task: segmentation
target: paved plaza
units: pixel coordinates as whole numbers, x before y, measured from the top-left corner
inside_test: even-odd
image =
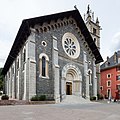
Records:
[[[105,103],[90,103],[88,104],[61,104],[37,105],[24,105],[6,106],[0,106],[0,120],[120,120],[120,104],[114,103],[109,103],[111,104]]]

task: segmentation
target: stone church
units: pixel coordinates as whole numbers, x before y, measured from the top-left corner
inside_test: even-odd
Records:
[[[14,42],[7,59],[3,69],[3,73],[5,77],[5,93],[12,99],[25,100],[29,100],[35,95],[46,95],[47,99],[55,100],[56,103],[62,102],[68,96],[73,96],[82,97],[85,99],[90,99],[91,95],[97,97],[97,84],[96,69],[96,65],[103,61],[99,51],[99,45],[95,43],[98,42],[99,44],[99,38],[96,37],[99,32],[99,23],[98,19],[93,23],[93,27],[89,25],[91,18],[89,7],[88,8],[86,20],[86,25],[77,9],[69,11],[33,18],[23,20]]]

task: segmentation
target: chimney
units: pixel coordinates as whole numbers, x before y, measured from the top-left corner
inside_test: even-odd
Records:
[[[119,53],[117,55],[118,59],[118,63],[120,63],[120,50],[116,53]]]
[[[107,56],[107,62],[109,60],[109,56]]]
[[[117,63],[117,52],[115,52],[113,57],[114,59],[114,63]]]

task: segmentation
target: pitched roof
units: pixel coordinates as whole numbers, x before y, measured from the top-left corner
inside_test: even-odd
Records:
[[[100,67],[101,71],[104,70],[112,68],[118,66],[120,66],[120,51],[118,51],[113,54],[115,55],[113,55],[109,58],[108,56],[107,61],[104,62]]]
[[[75,19],[77,24],[81,31],[81,32],[83,35],[91,50],[94,55],[96,60],[95,62],[96,64],[102,62],[103,62],[103,60],[100,54],[100,53],[97,48],[87,28],[78,10],[71,10],[73,11],[68,11],[54,14],[38,17],[27,19],[23,20],[21,25],[14,42],[12,47],[5,64],[2,72],[3,74],[7,74],[6,73],[13,62],[16,58],[22,46],[26,40],[27,38],[30,34],[30,27],[34,26],[36,24],[41,24],[41,26],[44,22],[48,22],[48,23],[52,20],[58,21],[56,20],[61,19],[62,19],[66,17],[69,18],[71,16]]]

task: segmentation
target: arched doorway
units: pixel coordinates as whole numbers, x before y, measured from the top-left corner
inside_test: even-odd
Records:
[[[72,83],[70,82],[66,82],[66,95],[72,95]]]
[[[61,86],[61,90],[62,98],[63,98],[67,95],[75,95],[79,96],[83,94],[81,93],[82,89],[82,76],[80,71],[78,67],[72,64],[67,64],[67,65],[63,67],[62,74]]]

